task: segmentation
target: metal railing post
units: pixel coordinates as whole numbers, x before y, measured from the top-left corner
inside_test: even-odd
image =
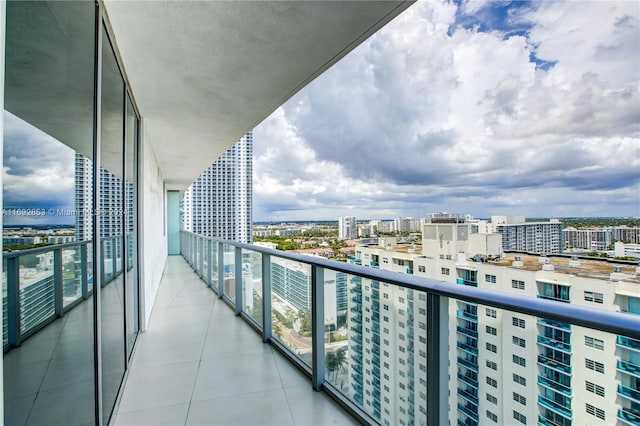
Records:
[[[324,338],[324,268],[312,264],[311,272],[312,286],[312,363],[313,370],[312,373],[312,383],[314,390],[318,391],[322,390],[323,385],[325,378],[325,361]]]
[[[62,263],[62,249],[58,248],[53,250],[53,271],[54,299],[54,303],[55,313],[56,317],[62,317],[63,313],[63,277],[62,270],[63,272]]]
[[[271,255],[262,253],[262,297],[263,319],[263,342],[267,343],[270,342],[272,335],[271,288]]]
[[[213,242],[211,239],[207,239],[207,266],[208,264],[207,273],[207,277],[206,281],[208,286],[212,287],[212,277],[213,261],[212,263],[213,258],[213,254],[212,250],[213,246]]]
[[[224,294],[224,247],[222,242],[218,242],[218,250],[217,254],[218,258],[218,294],[219,298],[222,298]]]
[[[204,275],[204,266],[205,246],[205,239],[203,238],[198,239],[200,240],[198,245],[200,253],[199,258],[199,276],[202,278]]]
[[[81,268],[81,296],[83,300],[88,300],[88,270],[87,266],[88,262],[87,244],[81,243],[80,248],[81,252],[80,256]]]
[[[432,293],[427,293],[427,314],[426,343],[427,363],[426,367],[427,399],[427,425],[432,426],[437,426],[441,424],[440,413],[440,369],[441,365],[440,352],[440,328],[441,324],[440,307],[440,296]]]
[[[235,307],[236,315],[240,315],[243,309],[243,287],[242,264],[242,249],[239,247],[235,247],[235,260],[234,264],[235,268]]]
[[[19,256],[7,258],[7,314],[8,346],[19,346],[21,342],[20,329],[21,316],[20,309],[19,278]]]

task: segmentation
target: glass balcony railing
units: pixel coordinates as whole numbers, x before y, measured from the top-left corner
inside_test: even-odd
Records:
[[[5,352],[20,345],[23,341],[63,315],[93,294],[93,278],[91,241],[68,243],[3,253],[3,347]],[[122,244],[117,243],[116,237],[102,240],[102,257],[103,273],[102,286],[106,285],[123,271],[122,252]]]
[[[636,426],[640,424],[640,411],[634,411],[630,409],[624,408],[618,410],[618,419],[631,426]]]
[[[617,336],[617,340],[616,341],[617,345],[623,347],[637,351],[640,351],[640,340],[638,340],[622,336]]]
[[[622,372],[630,374],[638,378],[640,378],[640,366],[636,365],[632,363],[620,360],[618,360],[617,365],[617,369]]]
[[[477,408],[470,404],[464,405],[459,403],[457,406],[459,411],[460,411],[471,418],[473,420],[477,422],[479,420],[478,417]]]
[[[471,285],[445,285],[440,281],[413,275],[365,267],[353,263],[343,263],[229,241],[220,241],[182,232],[182,254],[208,285],[242,317],[262,334],[263,341],[270,344],[310,377],[314,390],[322,390],[336,400],[361,422],[367,424],[401,423],[417,424],[420,418],[432,425],[448,423],[475,426],[480,423],[474,390],[479,388],[477,359],[479,351],[475,323],[496,325],[495,310],[500,310],[511,328],[511,317],[516,315],[560,333],[570,332],[573,327],[584,327],[619,336],[618,345],[635,351],[640,337],[640,317],[605,310],[589,309],[577,305],[477,288]],[[546,390],[553,390],[559,396],[572,397],[572,407],[585,407],[567,387],[552,379],[564,380],[572,371],[570,366],[556,359],[571,359],[571,345],[538,334],[535,345],[533,340],[523,349],[537,354],[539,374],[536,389],[541,417],[553,423],[574,418],[571,409],[541,396]],[[638,367],[620,359],[617,370],[635,375]],[[635,419],[635,412],[612,409],[611,417]],[[633,399],[638,395],[629,388],[620,387],[621,396]],[[449,391],[454,395],[452,406],[442,409],[449,400]],[[451,347],[457,348],[451,360]],[[340,306],[338,294],[345,298]]]
[[[561,322],[551,320],[543,318],[539,318],[537,322],[538,322],[538,324],[563,330],[569,332],[571,331],[571,328],[569,324]]]
[[[476,331],[471,330],[465,327],[459,326],[457,326],[456,329],[457,332],[461,334],[475,338],[478,338],[478,332]]]
[[[571,353],[571,348],[570,344],[564,343],[554,339],[543,336],[537,336],[537,340],[539,344],[558,350],[568,353]]]
[[[477,373],[479,368],[477,363],[474,363],[470,361],[463,358],[458,357],[457,360],[458,364],[465,366],[465,367],[474,371]]]
[[[618,394],[625,398],[626,398],[632,401],[632,402],[640,405],[640,391],[633,389],[623,385],[619,384],[618,387]]]
[[[546,367],[557,370],[563,373],[567,374],[571,374],[572,371],[570,366],[557,361],[546,357],[542,355],[538,355],[538,363]]]
[[[572,392],[571,388],[549,378],[548,377],[538,376],[537,381],[539,384],[554,391],[559,392],[566,396],[570,397],[572,396]]]
[[[460,373],[457,374],[458,379],[467,384],[470,385],[475,388],[478,388],[478,383],[477,379],[472,376],[467,375]]]
[[[538,403],[547,408],[559,414],[569,420],[572,420],[572,415],[571,411],[562,405],[546,398],[541,395],[538,395]]]
[[[477,314],[475,314],[469,311],[459,310],[457,310],[456,313],[457,317],[474,322],[477,322],[478,320]]]

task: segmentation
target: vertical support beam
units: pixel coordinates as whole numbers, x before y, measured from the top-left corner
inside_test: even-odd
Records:
[[[324,268],[318,266],[312,265],[312,354],[312,383],[314,390],[321,392],[325,378],[325,362],[324,339]]]
[[[57,248],[53,250],[53,271],[54,299],[54,303],[55,315],[59,318],[63,316],[63,282],[62,253],[62,249]]]
[[[94,84],[93,91],[94,95],[93,116],[93,194],[92,209],[93,231],[93,275],[94,285],[93,298],[94,318],[93,325],[94,347],[94,393],[95,399],[94,410],[95,416],[94,423],[98,426],[103,424],[102,362],[101,327],[101,287],[104,280],[103,268],[104,268],[101,237],[101,224],[99,218],[96,214],[100,208],[100,201],[101,195],[100,191],[101,143],[101,117],[102,43],[102,5],[97,1],[95,5],[94,64]]]
[[[440,350],[440,296],[431,293],[427,293],[427,322],[426,337],[427,369],[426,373],[427,389],[427,425],[432,426],[437,426],[441,424],[440,413],[440,369],[441,365]]]
[[[235,247],[235,260],[234,264],[235,270],[235,307],[236,315],[240,315],[243,309],[243,287],[242,264],[242,249],[239,247]]]
[[[213,246],[213,242],[211,239],[207,239],[207,266],[208,264],[206,281],[208,286],[211,287],[213,283],[212,282],[213,259],[213,251],[212,253]]]
[[[272,315],[271,308],[272,310],[271,297],[271,255],[263,253],[262,256],[262,298],[263,320],[263,342],[266,343],[270,342],[272,335]]]
[[[87,250],[87,243],[81,243],[79,247],[80,247],[80,252],[81,274],[81,296],[83,300],[88,300],[88,269],[87,265],[88,261]]]
[[[20,326],[21,320],[19,286],[19,256],[7,258],[7,317],[8,345],[11,347],[19,346],[21,342],[20,335]]]
[[[199,259],[199,263],[198,267],[199,271],[199,276],[202,278],[204,275],[204,258],[206,251],[205,246],[206,242],[204,238],[205,237],[198,237],[199,241],[198,245],[200,253]]]
[[[217,257],[218,255],[218,294],[219,298],[222,298],[224,294],[224,245],[221,241],[217,242],[218,248]]]

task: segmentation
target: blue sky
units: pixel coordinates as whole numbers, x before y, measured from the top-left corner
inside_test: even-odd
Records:
[[[428,212],[445,210],[485,217],[494,214],[520,214],[532,217],[593,216],[640,216],[640,44],[639,9],[636,2],[511,2],[507,1],[447,2],[428,1],[415,4],[282,106],[254,130],[254,220],[331,219],[348,214],[363,218],[423,217]]]

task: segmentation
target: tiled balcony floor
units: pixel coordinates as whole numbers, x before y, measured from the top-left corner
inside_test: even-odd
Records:
[[[181,256],[169,256],[147,331],[140,336],[115,421],[116,425],[304,425],[358,424],[325,394],[313,391],[309,380],[268,344],[264,344],[258,334],[240,318],[201,281]]]

